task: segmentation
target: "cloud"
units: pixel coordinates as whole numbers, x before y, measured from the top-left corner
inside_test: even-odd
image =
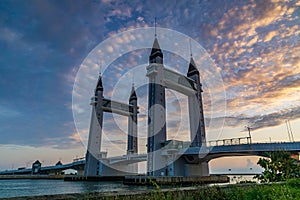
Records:
[[[0,57],[1,73],[0,86],[1,95],[0,100],[0,117],[7,120],[2,122],[0,131],[3,136],[2,143],[14,143],[38,145],[51,144],[68,148],[67,143],[73,144],[78,139],[74,134],[74,125],[66,126],[64,124],[73,120],[70,107],[71,98],[70,94],[77,70],[89,52],[101,41],[120,32],[141,27],[153,26],[154,17],[157,16],[157,26],[174,29],[190,36],[202,45],[208,52],[217,65],[213,68],[207,67],[203,57],[196,59],[197,55],[194,51],[195,62],[199,63],[204,91],[203,95],[205,112],[208,118],[225,117],[227,126],[237,126],[243,122],[254,121],[258,129],[282,123],[285,117],[295,119],[299,114],[288,109],[299,106],[300,43],[299,12],[299,3],[295,1],[244,1],[234,0],[217,3],[209,1],[178,2],[174,3],[170,1],[158,2],[148,1],[141,3],[135,1],[123,2],[100,1],[76,2],[30,1],[30,3],[1,2],[0,25],[0,46],[3,51]],[[133,51],[112,62],[107,71],[103,72],[104,88],[105,96],[127,102],[132,78],[130,73],[135,72],[134,77],[138,91],[140,110],[140,123],[143,127],[141,131],[145,136],[147,128],[147,85],[141,85],[145,79],[145,66],[142,66],[140,71],[135,67],[148,63],[149,49]],[[109,54],[99,50],[97,59],[88,61],[81,69],[85,75],[77,78],[84,83],[81,91],[75,83],[73,96],[80,98],[92,96],[100,67],[119,49],[121,53],[132,48],[126,44],[134,39],[145,40],[144,35],[127,35],[122,38],[118,38],[113,45],[107,46]],[[188,115],[184,99],[173,100],[172,95],[167,95],[170,99],[169,110],[174,120],[169,123],[171,130],[178,130],[180,114]],[[166,65],[185,75],[188,63],[178,56],[172,55],[168,52],[164,52]],[[108,121],[106,126],[117,134],[113,137],[121,136],[125,138],[127,118],[115,123]],[[79,113],[89,113],[81,115],[82,119],[89,120],[91,108],[88,101],[73,103],[73,111]],[[208,82],[218,73],[224,84],[216,85]],[[226,90],[227,105],[221,104],[225,97],[221,95],[222,89]],[[188,40],[185,45],[180,46],[182,51],[188,48]],[[147,41],[151,43],[154,35],[147,36]],[[87,136],[87,127],[80,129]],[[227,116],[220,116],[226,108]],[[13,137],[8,132],[19,133]],[[117,125],[123,130],[113,127]],[[15,124],[8,123],[11,119]],[[78,120],[78,126],[83,124]],[[68,138],[63,142],[63,138]]]
[[[297,107],[291,107],[287,109],[279,110],[278,112],[274,112],[260,115],[253,115],[249,116],[245,115],[241,115],[229,116],[225,117],[225,126],[228,127],[243,127],[247,125],[248,125],[254,130],[256,130],[268,127],[274,127],[282,124],[285,123],[285,120],[294,120],[299,118],[300,116],[300,106],[295,106]],[[217,121],[219,120],[223,120],[220,118],[218,119],[213,119]]]

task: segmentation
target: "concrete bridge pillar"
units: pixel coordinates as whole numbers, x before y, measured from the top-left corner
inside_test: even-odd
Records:
[[[131,94],[129,100],[129,105],[133,106],[132,107],[132,112],[130,112],[130,116],[128,118],[128,139],[127,146],[128,144],[127,150],[127,154],[138,153],[138,147],[137,128],[137,124],[138,122],[137,117],[138,109],[137,102],[137,98],[135,90],[133,86],[132,87]]]
[[[162,145],[166,140],[166,114],[165,107],[166,109],[165,100],[165,91],[164,76],[163,55],[159,46],[157,38],[155,38],[149,59],[149,66],[147,66],[147,75],[149,79],[148,110],[148,134],[147,151],[148,155],[147,168],[147,175],[152,176],[157,176],[164,175],[166,170],[167,163],[166,159],[162,159],[161,152]]]
[[[103,120],[103,111],[102,107],[103,101],[103,91],[102,78],[100,74],[99,77],[95,91],[95,95],[92,99],[91,106],[92,104],[92,114],[91,118],[89,135],[87,151],[86,156],[86,162],[84,172],[84,176],[97,176],[98,174],[98,169],[99,161],[102,157],[101,148],[102,130]]]
[[[191,57],[188,71],[187,76],[188,77],[195,81],[197,87],[197,91],[195,95],[188,96],[189,112],[190,126],[191,142],[191,146],[194,147],[201,147],[202,145],[206,145],[206,136],[205,129],[204,116],[203,109],[202,94],[203,90],[202,89],[202,85],[200,81],[200,74],[192,57]]]

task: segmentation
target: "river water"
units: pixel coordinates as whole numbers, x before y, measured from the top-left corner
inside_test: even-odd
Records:
[[[96,182],[74,181],[52,180],[48,180],[24,179],[13,179],[9,180],[0,180],[0,198],[16,197],[27,196],[46,195],[61,194],[75,193],[98,192],[110,192],[117,191],[119,192],[124,191],[128,192],[132,191],[153,189],[153,187],[145,186],[129,186],[125,185],[121,182]],[[233,183],[244,180],[252,180],[252,176],[230,176],[230,182]]]

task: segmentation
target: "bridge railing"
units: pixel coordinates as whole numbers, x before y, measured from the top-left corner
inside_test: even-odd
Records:
[[[80,160],[85,160],[85,157],[79,157],[81,158],[77,158],[73,159],[73,162],[82,161]]]
[[[252,143],[251,141],[251,137],[241,137],[239,138],[234,138],[226,139],[216,140],[208,141],[207,146],[217,146],[234,145],[246,144],[250,144]]]

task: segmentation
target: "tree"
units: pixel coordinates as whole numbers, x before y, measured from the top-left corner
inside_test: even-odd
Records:
[[[260,158],[257,164],[264,168],[264,172],[260,175],[256,175],[255,178],[257,178],[262,182],[273,182],[284,181],[288,179],[299,177],[300,168],[297,164],[295,160],[291,158],[289,153],[285,151],[279,151],[275,152],[270,152],[266,153],[266,154],[268,158]]]

